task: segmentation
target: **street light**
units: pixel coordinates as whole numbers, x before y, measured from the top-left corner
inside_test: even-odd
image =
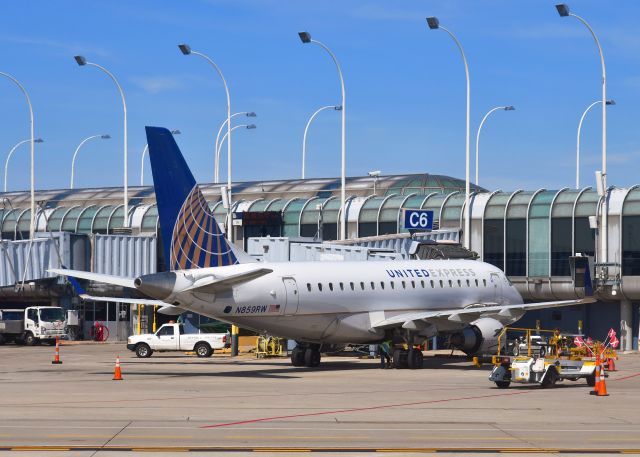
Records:
[[[148,151],[148,142],[143,149],[143,151],[141,157],[141,169],[140,182],[140,186],[144,186],[144,171],[145,157]],[[173,129],[175,130],[171,130],[171,134],[176,135],[181,133],[181,131],[177,129]]]
[[[244,128],[248,130],[255,129],[258,127],[254,124],[241,124],[231,128],[230,132],[232,132],[237,129],[242,128]],[[220,142],[218,146],[218,150],[217,153],[219,157],[220,150],[226,139],[227,141],[230,133],[228,132],[226,133],[225,133]],[[229,207],[231,206],[230,204]]]
[[[463,49],[461,44],[453,33],[444,27],[440,25],[439,20],[435,17],[426,18],[429,28],[433,30],[440,29],[444,31],[453,39],[459,50],[463,59],[465,69],[466,81],[466,164],[465,179],[466,183],[465,188],[465,218],[464,241],[464,247],[470,248],[470,203],[470,80],[468,63]]]
[[[511,111],[515,110],[515,106],[499,106],[495,107],[486,113],[481,122],[478,128],[476,139],[475,164],[475,185],[478,186],[479,184],[479,146],[480,134],[483,126],[488,117],[494,112],[500,110]]]
[[[373,177],[374,179],[373,196],[377,195],[376,191],[376,187],[377,181],[381,174],[381,171],[379,170],[374,170],[376,171],[372,171],[368,172],[368,176]]]
[[[31,139],[27,139],[19,142],[10,150],[5,161],[4,178],[4,192],[7,192],[8,172],[8,167],[9,161],[13,154],[16,149],[23,144],[31,142]],[[44,141],[40,138],[33,140],[33,143],[41,143]]]
[[[98,68],[109,76],[115,84],[120,94],[123,107],[123,119],[124,137],[123,141],[124,157],[124,206],[124,217],[123,228],[129,228],[129,214],[128,210],[129,206],[128,197],[128,140],[127,117],[127,109],[125,97],[122,87],[114,75],[101,65],[87,61],[85,57],[77,55],[74,58],[79,66],[92,66]]]
[[[227,171],[228,176],[227,189],[229,205],[227,209],[227,233],[229,237],[229,241],[233,243],[233,236],[231,211],[232,203],[231,170],[231,120],[231,109],[229,89],[225,78],[217,64],[205,54],[192,50],[188,44],[179,44],[178,46],[183,55],[195,54],[203,58],[212,65],[222,80],[225,90],[227,101],[227,134],[228,138],[227,147],[227,154],[228,158]]]
[[[606,111],[606,70],[603,52],[600,42],[594,31],[586,20],[579,16],[570,12],[568,5],[564,4],[559,4],[555,6],[561,17],[573,17],[579,20],[588,29],[592,36],[597,47],[601,63],[602,97],[601,96],[602,110],[602,165],[601,176],[603,189],[607,192],[607,171],[606,167],[607,155],[607,131],[606,124],[607,120]],[[602,208],[602,223],[600,236],[601,254],[599,261],[601,263],[608,263],[608,199],[604,197]]]
[[[214,182],[217,184],[219,181],[219,173],[220,151],[219,152],[220,137],[221,133],[227,123],[227,118],[225,121],[221,124],[216,137],[215,149],[216,155],[215,153],[214,164],[215,169],[214,176]],[[230,117],[231,119],[237,116],[244,115],[248,117],[257,117],[256,112],[239,112],[231,115]]]
[[[306,155],[307,133],[309,128],[312,122],[317,115],[323,110],[332,109],[336,111],[341,111],[343,107],[339,106],[330,105],[322,107],[315,111],[309,119],[306,125],[304,132],[303,138],[302,157],[302,171],[301,178],[305,180],[305,167]]]
[[[30,217],[30,239],[34,239],[35,227],[35,145],[34,122],[34,117],[33,110],[29,95],[23,85],[14,77],[9,74],[0,71],[0,75],[10,80],[17,85],[24,95],[26,99],[30,115],[30,132],[31,152],[30,156],[31,160],[30,171],[30,207],[31,212]]]
[[[342,115],[341,142],[341,204],[340,216],[341,220],[340,239],[346,239],[346,152],[346,97],[344,79],[340,65],[335,55],[326,45],[319,41],[312,39],[308,32],[304,31],[298,33],[302,43],[313,43],[323,48],[331,57],[337,69],[341,85],[341,93],[342,97],[341,106]]]
[[[596,105],[603,102],[601,100],[597,100],[588,106],[584,111],[581,117],[578,125],[576,147],[576,189],[580,189],[580,154],[581,132],[583,122],[588,112]],[[606,105],[615,105],[615,101],[610,99],[606,101]]]
[[[84,144],[88,141],[92,139],[98,138],[105,139],[111,139],[110,135],[106,134],[101,135],[96,135],[90,136],[81,141],[81,142],[77,147],[75,151],[72,159],[71,172],[70,185],[70,189],[74,189],[74,174],[76,157],[79,151]]]

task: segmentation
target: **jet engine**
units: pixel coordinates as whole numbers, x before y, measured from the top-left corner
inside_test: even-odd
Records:
[[[463,351],[468,355],[492,353],[497,352],[498,342],[498,336],[504,327],[498,320],[491,318],[481,318],[474,321],[468,326],[464,328],[459,332],[452,334],[450,338],[450,345]]]

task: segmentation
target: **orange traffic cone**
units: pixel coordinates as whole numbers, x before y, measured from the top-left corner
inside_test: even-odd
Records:
[[[604,368],[601,368],[600,373],[600,382],[596,385],[598,385],[598,391],[595,396],[606,396],[610,395],[607,392],[605,380],[605,372]]]
[[[60,338],[56,337],[56,341],[55,350],[54,361],[53,359],[52,364],[62,364],[62,361],[60,360],[59,347],[59,339]]]
[[[598,393],[600,389],[600,382],[601,364],[600,359],[597,355],[596,357],[595,368],[595,384],[593,390],[589,392],[592,395],[598,395]]]
[[[608,361],[608,371],[613,372],[617,371],[615,364],[615,359],[613,358],[609,358]]]
[[[123,380],[120,365],[120,360],[118,355],[116,358],[116,359],[114,375],[113,380]]]

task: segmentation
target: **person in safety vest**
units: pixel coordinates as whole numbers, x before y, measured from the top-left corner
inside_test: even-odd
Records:
[[[384,341],[379,344],[379,351],[381,363],[381,369],[387,368],[391,368],[391,351],[392,343],[389,339],[388,341]]]

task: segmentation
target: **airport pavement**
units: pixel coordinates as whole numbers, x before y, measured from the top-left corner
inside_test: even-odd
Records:
[[[61,347],[62,365],[52,365],[53,348],[48,346],[30,347],[0,346],[0,453],[23,455],[117,456],[143,450],[160,456],[195,450],[200,455],[284,455],[297,450],[330,455],[362,455],[383,451],[389,455],[471,455],[475,453],[518,456],[525,452],[587,454],[640,453],[640,354],[622,355],[618,363],[619,372],[611,373],[607,385],[610,397],[591,397],[585,381],[560,383],[555,389],[521,386],[500,390],[487,380],[489,367],[478,369],[462,358],[426,358],[424,370],[381,370],[376,360],[326,356],[320,369],[292,368],[286,359],[256,359],[248,354],[234,359],[222,354],[205,360],[177,353],[155,354],[150,359],[138,359],[121,344],[61,346]],[[124,381],[112,381],[115,356],[120,354]]]

